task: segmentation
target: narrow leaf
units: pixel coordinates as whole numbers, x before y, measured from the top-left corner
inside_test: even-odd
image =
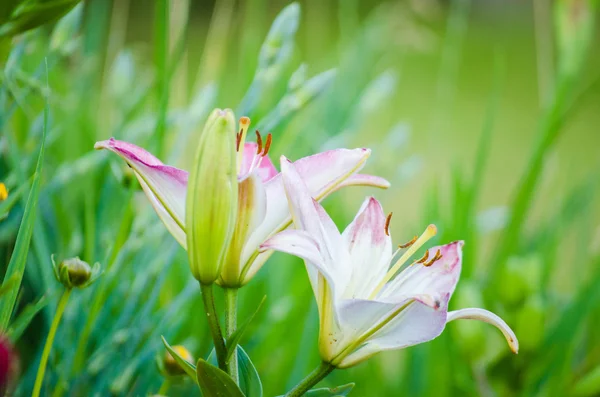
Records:
[[[228,374],[216,367],[210,364],[203,359],[199,359],[196,366],[197,380],[204,397],[244,397],[244,395],[233,379]]]
[[[346,396],[348,395],[355,385],[353,382],[348,384],[332,388],[324,388],[314,389],[309,391],[304,395],[311,397],[329,397],[333,396],[337,397]]]
[[[48,124],[48,100],[46,97],[46,104],[44,108],[44,117],[42,141],[36,168],[21,224],[18,233],[14,249],[5,275],[4,282],[16,275],[16,283],[0,301],[0,330],[6,330],[16,302],[18,290],[25,270],[26,263],[35,217],[35,213],[39,195],[40,187],[40,180],[44,155],[44,151]]]
[[[163,336],[161,337],[166,348],[171,355],[179,365],[186,373],[188,375],[196,382],[197,377],[196,376],[196,367],[180,356],[169,344]]]
[[[5,200],[0,203],[0,220],[6,217],[12,208],[18,201],[28,188],[29,184],[23,184],[17,188],[14,192],[10,192],[9,196]]]
[[[227,352],[226,359],[227,363],[235,350],[235,349],[248,326],[254,318],[262,306],[266,299],[266,294],[260,302],[252,315],[246,319],[244,323],[238,328],[231,335],[226,342]]]
[[[240,384],[240,388],[244,393],[246,397],[263,397],[263,390],[261,381],[257,371],[250,358],[242,347],[238,345],[238,368]]]
[[[42,296],[37,302],[27,305],[24,309],[15,319],[11,324],[7,331],[7,335],[11,342],[16,343],[20,338],[23,333],[27,328],[33,319],[48,303],[48,301],[45,296]]]

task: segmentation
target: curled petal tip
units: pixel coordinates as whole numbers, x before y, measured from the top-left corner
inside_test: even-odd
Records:
[[[458,319],[471,319],[485,322],[494,326],[500,330],[505,338],[511,350],[514,354],[518,354],[519,346],[518,340],[511,328],[507,325],[505,321],[495,314],[487,310],[476,308],[470,308],[449,312],[447,318],[447,322],[449,322]]]

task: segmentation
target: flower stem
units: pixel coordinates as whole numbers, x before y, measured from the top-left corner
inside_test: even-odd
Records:
[[[205,312],[213,340],[219,368],[224,371],[227,371],[226,360],[225,362],[226,354],[226,349],[225,342],[223,338],[219,321],[216,311],[213,290],[212,284],[210,285],[205,285],[200,283]]]
[[[237,305],[238,289],[234,288],[224,288],[226,310],[225,315],[225,335],[227,339],[234,333],[237,327]],[[229,346],[230,349],[235,349],[227,364],[228,373],[234,380],[239,385],[238,365],[237,350],[237,345],[235,346]]]
[[[329,363],[321,362],[320,366],[315,369],[291,390],[284,397],[298,397],[303,395],[315,385],[324,378],[336,368]]]
[[[65,289],[59,301],[46,341],[41,358],[36,378],[32,397],[38,397],[40,394],[44,377],[46,367],[57,329],[69,298],[71,289]]]
[[[166,395],[167,392],[170,387],[170,383],[169,379],[165,379],[162,384],[160,388],[157,393],[159,395]]]

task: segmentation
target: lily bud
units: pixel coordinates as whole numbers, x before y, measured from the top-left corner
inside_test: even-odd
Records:
[[[166,374],[170,376],[176,376],[185,374],[185,372],[173,357],[168,351],[166,351],[163,360],[163,368]],[[177,345],[172,347],[179,356],[185,360],[190,363],[194,363],[194,360],[191,354],[183,345]]]
[[[57,266],[56,264],[53,256],[51,256],[52,262],[56,279],[68,289],[77,288],[85,288],[94,282],[100,274],[100,264],[96,262],[92,268],[88,263],[83,261],[78,257],[63,260]]]
[[[186,203],[186,234],[189,262],[192,273],[197,280],[206,285],[211,284],[219,277],[235,224],[238,195],[237,177],[236,128],[233,112],[228,109],[224,110],[216,109],[210,115],[200,138],[193,167],[189,176]]]

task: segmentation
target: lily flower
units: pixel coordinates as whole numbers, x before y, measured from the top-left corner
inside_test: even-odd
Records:
[[[241,117],[236,138],[238,203],[235,225],[218,283],[229,288],[238,288],[248,283],[273,252],[267,251],[259,252],[259,246],[270,237],[292,225],[281,175],[275,168],[268,155],[272,140],[271,133],[264,137],[256,131],[256,142],[245,142],[250,122],[249,118]],[[132,169],[150,202],[169,231],[183,248],[187,248],[186,238],[185,207],[188,184],[188,172],[162,163],[159,159],[138,146],[112,138],[95,144],[95,149],[107,149],[119,155]],[[383,178],[358,173],[370,155],[370,149],[359,148],[355,149],[335,149],[299,159],[294,164],[306,183],[311,195],[319,201],[343,187],[360,185],[387,188],[390,184]]]
[[[379,202],[374,197],[367,198],[353,221],[342,234],[322,207],[312,196],[297,168],[282,156],[281,165],[284,185],[296,229],[285,230],[266,241],[260,249],[285,252],[304,259],[318,306],[320,323],[319,350],[323,361],[339,368],[350,367],[382,351],[402,348],[432,340],[442,332],[448,322],[458,319],[477,319],[494,325],[503,333],[512,351],[517,354],[518,342],[514,333],[502,319],[488,311],[476,308],[448,312],[448,303],[460,276],[463,241],[428,249],[422,259],[414,260],[400,272],[401,268],[424,243],[436,234],[436,226],[430,225],[422,235],[401,246],[393,253],[389,227],[390,216],[386,217]],[[407,249],[395,260],[403,249]]]

